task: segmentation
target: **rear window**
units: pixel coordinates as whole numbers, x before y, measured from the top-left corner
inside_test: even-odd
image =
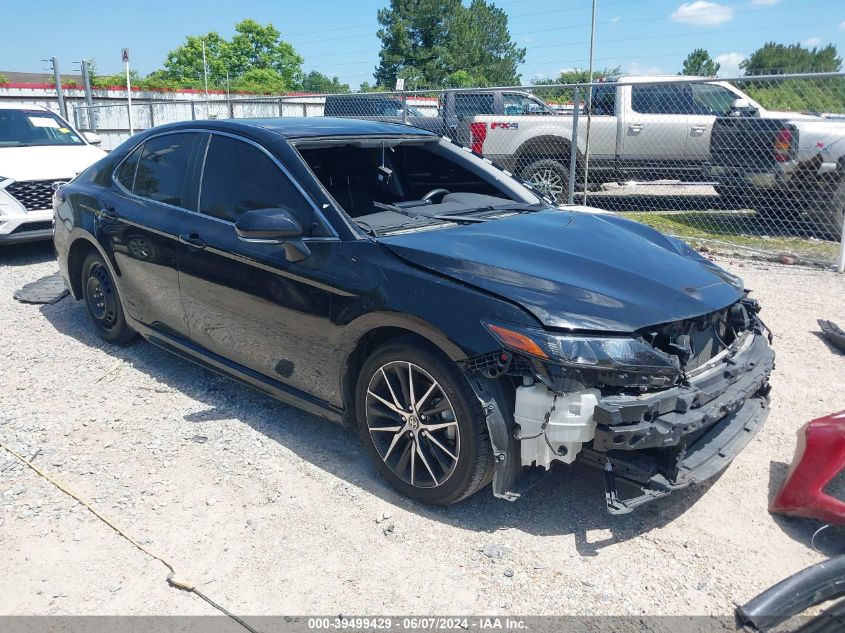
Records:
[[[50,112],[36,109],[0,109],[0,147],[35,146],[84,145],[84,141],[61,118]]]
[[[130,191],[138,196],[174,206],[187,208],[189,204],[191,183],[188,177],[188,170],[200,140],[200,135],[196,133],[174,133],[155,137],[146,141],[143,146],[134,176],[134,184]],[[125,186],[124,178],[128,178],[128,172],[123,174],[123,168],[131,169],[127,165],[134,156],[130,156],[118,172],[118,180]]]
[[[487,93],[483,94],[461,93],[455,93],[455,115],[459,117],[469,117],[477,115],[494,114],[494,98],[493,94]]]
[[[692,94],[689,84],[678,84],[672,85],[656,84],[643,86],[635,85],[632,89],[632,109],[638,113],[657,114],[695,114],[695,109],[693,103]]]

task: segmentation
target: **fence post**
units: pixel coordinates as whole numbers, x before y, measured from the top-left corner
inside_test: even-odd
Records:
[[[840,273],[845,273],[845,221],[843,221],[843,226],[842,233],[840,241],[840,247],[838,260],[837,265],[837,271]]]
[[[570,164],[568,186],[567,204],[574,205],[574,193],[575,183],[577,176],[577,141],[580,103],[580,95],[579,86],[576,85],[574,89],[574,99],[572,125],[572,135],[570,153]]]
[[[90,80],[89,61],[84,59],[81,63],[81,67],[85,96],[88,127],[91,132],[96,133],[97,129],[96,113],[94,112],[93,95]]]
[[[155,127],[154,116],[154,106],[152,101],[150,101],[148,105],[149,106],[150,128]]]
[[[191,112],[191,118],[192,120],[196,120],[195,102],[193,100],[190,102]]]
[[[403,90],[402,97],[402,123],[407,125],[407,95]]]
[[[283,116],[283,99],[279,97],[278,104],[278,116],[281,117]]]

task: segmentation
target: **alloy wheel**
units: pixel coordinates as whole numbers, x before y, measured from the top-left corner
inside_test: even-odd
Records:
[[[366,421],[371,438],[380,457],[396,476],[415,487],[432,488],[444,484],[453,474],[458,464],[460,452],[460,432],[454,409],[442,387],[427,371],[415,364],[403,361],[393,361],[381,366],[372,376],[367,389],[366,404]]]
[[[560,174],[551,168],[541,168],[534,172],[530,177],[528,181],[534,185],[542,192],[552,199],[556,201],[562,198],[564,191],[564,181]]]

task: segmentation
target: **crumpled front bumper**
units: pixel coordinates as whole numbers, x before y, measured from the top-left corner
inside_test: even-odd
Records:
[[[638,506],[669,494],[673,491],[710,478],[724,470],[761,428],[768,414],[768,380],[774,365],[774,353],[763,334],[754,334],[752,339],[742,350],[687,385],[644,396],[608,396],[601,400],[594,413],[597,426],[592,446],[583,448],[578,460],[604,469],[608,510],[615,514],[627,513]],[[640,489],[640,494],[623,500],[616,489],[619,482]]]

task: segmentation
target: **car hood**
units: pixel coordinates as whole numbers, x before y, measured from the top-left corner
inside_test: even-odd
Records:
[[[680,241],[665,236],[646,226],[612,214],[551,209],[498,220],[450,228],[406,233],[378,238],[391,251],[409,263],[487,291],[524,307],[546,327],[617,332],[632,332],[644,327],[694,317],[722,309],[744,296],[742,281],[705,259]],[[461,309],[457,306],[444,306],[444,310]]]
[[[35,146],[29,147],[0,147],[0,177],[21,181],[38,180],[68,180],[104,156],[105,152],[98,148],[87,144],[85,145]]]

